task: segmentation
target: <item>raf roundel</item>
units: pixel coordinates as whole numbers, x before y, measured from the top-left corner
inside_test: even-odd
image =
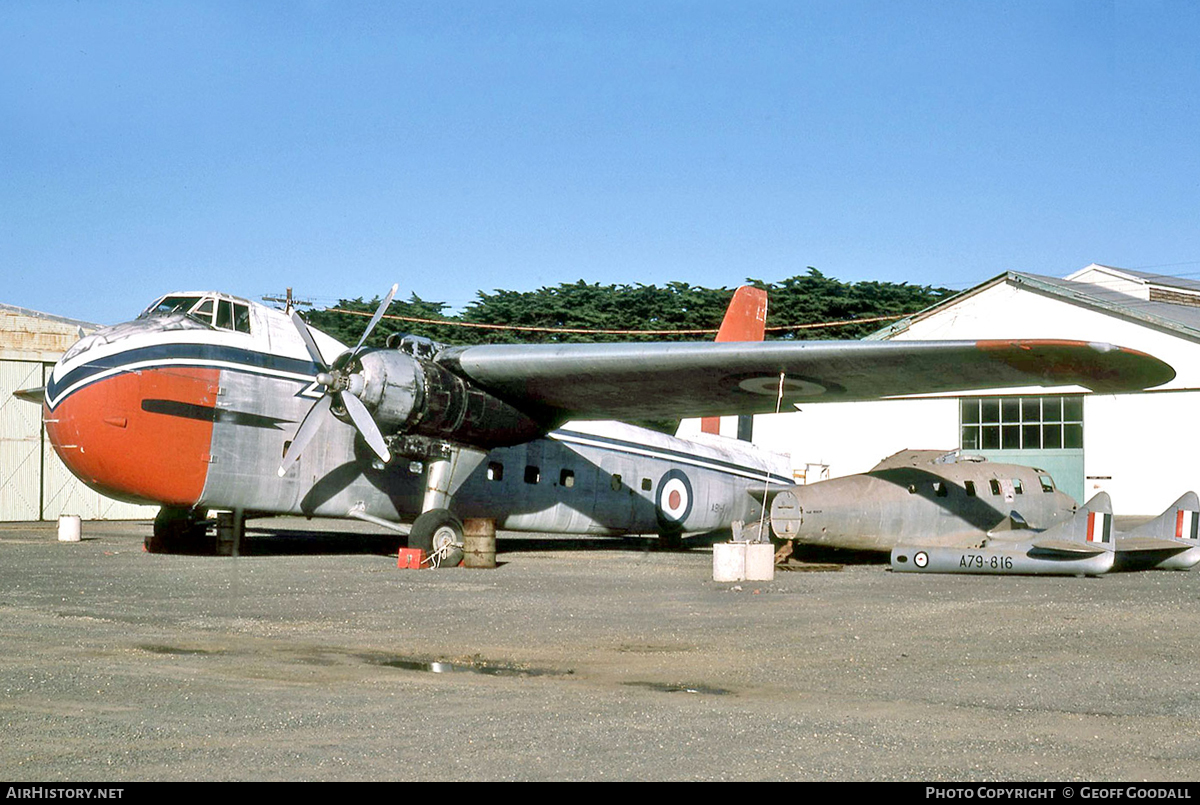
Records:
[[[693,497],[692,489],[689,479],[681,470],[671,470],[663,476],[659,483],[656,498],[656,506],[661,521],[667,524],[678,524],[683,522],[692,511]]]

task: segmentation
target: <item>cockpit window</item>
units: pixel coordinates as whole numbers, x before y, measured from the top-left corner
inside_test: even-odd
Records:
[[[239,332],[249,333],[251,331],[250,324],[250,314],[249,307],[243,304],[233,303],[234,317],[234,329]]]
[[[203,302],[194,308],[191,312],[191,316],[211,325],[213,322],[213,316],[215,300],[211,298],[206,298]]]
[[[216,327],[224,329],[233,329],[232,301],[224,300],[220,300],[217,314]]]
[[[149,308],[143,313],[144,317],[167,315],[174,313],[187,313],[202,298],[195,296],[167,296]]]
[[[251,333],[249,305],[213,297],[191,296],[167,296],[146,310],[141,317],[145,318],[182,313],[195,320],[216,328],[246,333]]]

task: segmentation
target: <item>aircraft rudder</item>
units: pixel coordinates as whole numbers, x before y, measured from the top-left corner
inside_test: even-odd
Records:
[[[1157,517],[1127,532],[1127,536],[1180,540],[1192,545],[1200,545],[1200,499],[1195,492],[1188,491],[1169,506]]]
[[[732,342],[762,342],[765,337],[765,325],[768,302],[768,295],[766,290],[753,286],[745,285],[736,289],[725,314],[715,340],[719,343]],[[720,417],[703,417],[701,421],[701,432],[713,435],[720,435]],[[739,438],[747,427],[739,422]]]

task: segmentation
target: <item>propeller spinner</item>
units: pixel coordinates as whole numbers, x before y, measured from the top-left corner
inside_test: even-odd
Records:
[[[385,463],[390,460],[390,454],[382,433],[366,407],[357,396],[363,388],[362,376],[354,371],[355,361],[365,342],[384,314],[398,289],[394,284],[379,306],[355,347],[342,353],[331,366],[326,363],[307,325],[295,310],[290,315],[312,359],[323,370],[317,374],[317,382],[324,387],[323,395],[306,414],[284,456],[278,471],[278,476],[283,477],[315,435],[331,410],[336,397],[355,427],[378,457]]]

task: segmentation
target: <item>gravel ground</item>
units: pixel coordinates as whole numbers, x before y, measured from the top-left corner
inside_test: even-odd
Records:
[[[1194,573],[1115,574],[1099,579],[901,575],[877,563],[848,564],[839,572],[779,572],[771,583],[713,583],[709,548],[662,554],[643,541],[501,537],[498,570],[397,571],[390,541],[345,525],[334,535],[313,533],[298,519],[252,529],[242,557],[230,558],[146,554],[140,548],[148,523],[85,523],[83,543],[59,544],[52,524],[0,524],[0,776],[13,781],[278,780],[813,779],[1016,781],[1195,780],[1200,764],[1200,691],[1192,677],[1200,651],[1200,583]]]

